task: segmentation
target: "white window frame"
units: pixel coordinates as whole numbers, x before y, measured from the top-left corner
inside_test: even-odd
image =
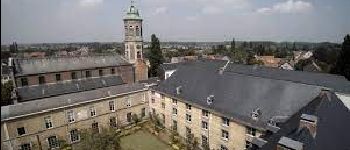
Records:
[[[51,136],[47,138],[48,145],[50,149],[55,149],[60,147],[59,141],[57,136]],[[49,139],[52,137],[55,137],[56,141],[55,140],[56,144],[55,143],[56,147],[51,147],[52,142],[51,144]]]
[[[209,116],[209,111],[204,109],[202,109],[202,116],[208,118]]]
[[[177,106],[177,100],[176,99],[172,99],[172,104],[176,106]]]
[[[177,108],[174,108],[173,106],[172,110],[172,114],[175,116],[177,116],[178,112]],[[174,114],[174,112],[175,112],[175,113]]]
[[[75,143],[80,141],[80,135],[78,130],[76,129],[74,129],[69,131],[70,139],[71,143]],[[72,136],[72,131],[74,130],[78,133],[76,133],[77,135],[77,139],[73,141]]]
[[[113,112],[115,112],[115,101],[113,100],[108,102],[109,110]]]
[[[75,118],[74,111],[73,110],[69,110],[65,113],[67,114],[67,119],[68,123],[72,123],[75,122]]]
[[[91,106],[90,108],[89,106],[90,117],[95,117],[97,115],[96,110],[97,109],[93,106]]]
[[[190,123],[191,121],[192,123],[192,118],[191,114],[186,114],[186,121]]]
[[[222,132],[222,136],[221,134],[222,140],[227,141],[229,140],[229,131],[221,129],[223,130],[221,130]]]
[[[208,130],[208,122],[206,121],[202,121],[201,126],[202,124],[202,129],[207,130]]]
[[[44,118],[45,127],[47,129],[53,128],[52,119],[51,116],[46,116]],[[49,125],[47,126],[47,125]],[[49,126],[49,127],[48,127]]]
[[[229,127],[230,121],[227,117],[222,117],[222,126]]]
[[[192,110],[192,105],[189,105],[191,104],[186,103],[186,110]]]

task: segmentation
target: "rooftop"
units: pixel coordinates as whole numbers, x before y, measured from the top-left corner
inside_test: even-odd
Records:
[[[65,107],[73,105],[79,103],[83,103],[102,98],[104,98],[115,95],[123,94],[131,92],[136,92],[142,90],[144,90],[144,86],[141,84],[123,84],[125,85],[120,85],[108,87],[101,88],[94,90],[80,92],[76,93],[66,94],[60,95],[56,97],[52,97],[31,101],[24,102],[13,105],[5,106],[1,107],[1,120],[3,121],[7,119],[12,119],[10,118],[22,115],[27,115],[32,113],[36,113],[45,112],[46,110]]]
[[[93,90],[93,89],[105,87],[119,85],[123,84],[123,82],[120,76],[105,76],[101,77],[87,78],[82,79],[65,81],[57,83],[39,85],[29,86],[19,87],[17,88],[17,92],[19,97],[19,101],[25,101],[38,99],[42,98],[51,97],[63,94],[80,92],[83,91]]]
[[[19,58],[15,59],[14,63],[16,71],[16,76],[21,76],[33,74],[47,73],[52,72],[56,72],[76,70],[81,70],[102,67],[128,65],[127,61],[119,55],[101,55],[99,56],[90,56],[68,57],[56,57],[34,58]]]
[[[207,109],[211,109],[244,123],[264,128],[268,125],[268,121],[272,118],[282,116],[287,119],[294,114],[300,109],[319,96],[323,88],[318,86],[295,83],[288,81],[257,77],[244,75],[231,72],[218,73],[218,69],[226,63],[225,61],[196,61],[198,62],[180,66],[174,74],[169,78],[160,83],[158,87],[155,88],[155,90],[186,101]],[[261,113],[258,120],[253,120],[251,115],[253,110],[256,110],[259,109]],[[214,95],[214,102],[210,105],[208,105],[206,99],[210,95]],[[182,87],[180,95],[176,93],[176,88],[180,86]]]

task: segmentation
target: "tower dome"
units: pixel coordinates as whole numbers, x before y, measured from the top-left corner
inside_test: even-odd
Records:
[[[133,3],[135,2],[131,1],[131,5],[127,11],[127,13],[125,17],[124,16],[124,20],[142,20],[142,19],[137,8],[135,7]]]

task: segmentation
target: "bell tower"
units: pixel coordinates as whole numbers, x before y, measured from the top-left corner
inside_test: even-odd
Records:
[[[131,0],[131,4],[127,11],[127,12],[123,20],[124,22],[124,28],[125,32],[124,39],[124,48],[125,46],[124,56],[128,61],[129,63],[133,64],[135,71],[134,69],[135,75],[135,81],[146,80],[148,79],[148,66],[145,59],[143,57],[143,36],[142,19],[137,8],[135,7],[134,2],[135,1]]]
[[[130,7],[128,8],[127,13],[123,20],[124,22],[124,28],[125,32],[124,39],[125,52],[124,55],[127,59],[129,63],[134,64],[136,63],[138,59],[143,59],[143,41],[142,22],[142,18],[141,18],[137,8],[134,5],[134,1],[132,0],[131,3]]]

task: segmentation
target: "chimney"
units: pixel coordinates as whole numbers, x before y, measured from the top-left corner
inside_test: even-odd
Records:
[[[211,105],[212,102],[213,104],[214,99],[214,95],[209,95],[207,98],[207,104],[210,105]]]
[[[257,109],[252,110],[251,117],[253,120],[258,120],[260,115],[262,114],[260,109],[259,108],[255,108]]]
[[[317,116],[305,114],[303,114],[302,113],[300,122],[299,126],[299,130],[302,130],[300,129],[307,127],[310,133],[314,138],[316,136],[317,124],[318,119]]]
[[[176,92],[177,94],[181,94],[181,90],[182,86],[178,86],[177,88],[176,86]]]

